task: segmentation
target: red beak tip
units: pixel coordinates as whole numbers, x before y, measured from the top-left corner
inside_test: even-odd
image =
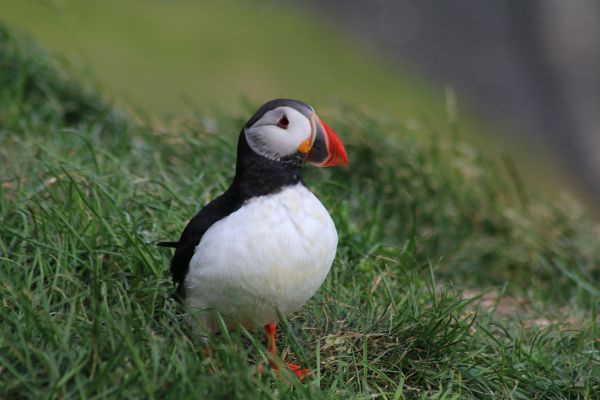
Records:
[[[322,167],[339,166],[348,166],[349,162],[347,154],[343,144],[337,133],[323,121],[319,117],[319,121],[324,129],[325,133],[327,137],[328,145],[328,150],[330,157],[325,163],[321,165]]]
[[[342,146],[341,149],[344,150],[340,153],[336,155],[334,162],[335,165],[346,166],[350,165],[349,164],[349,160],[344,148]]]

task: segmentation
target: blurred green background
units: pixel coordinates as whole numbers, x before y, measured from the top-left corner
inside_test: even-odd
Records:
[[[235,107],[243,96],[257,103],[276,97],[289,97],[302,99],[316,106],[330,101],[351,102],[369,110],[400,116],[407,114],[435,116],[440,112],[440,94],[432,95],[427,85],[408,74],[398,73],[398,68],[375,54],[374,50],[334,32],[326,19],[301,8],[266,0],[206,1],[175,0],[171,1],[147,0],[63,1],[0,0],[0,20],[14,30],[31,36],[44,48],[63,58],[81,72],[81,78],[88,80],[122,105],[157,116],[182,112],[189,108]]]

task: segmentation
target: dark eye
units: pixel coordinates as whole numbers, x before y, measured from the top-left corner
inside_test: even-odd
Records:
[[[277,126],[283,129],[287,129],[289,125],[289,121],[286,115],[284,114],[277,123]]]

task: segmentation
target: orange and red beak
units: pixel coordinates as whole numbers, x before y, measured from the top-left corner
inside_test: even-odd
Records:
[[[307,157],[307,161],[319,167],[327,167],[340,165],[345,166],[349,163],[346,151],[341,140],[336,132],[317,116],[313,114],[313,120],[315,132],[312,146]]]

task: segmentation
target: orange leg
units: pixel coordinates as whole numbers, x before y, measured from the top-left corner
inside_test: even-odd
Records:
[[[277,325],[276,323],[270,323],[265,326],[267,334],[267,349],[270,354],[270,361],[271,367],[275,370],[279,370],[278,359],[276,350],[276,346],[275,337]],[[302,368],[295,364],[287,363],[287,367],[299,377],[302,380],[311,373],[310,369],[306,369]]]

